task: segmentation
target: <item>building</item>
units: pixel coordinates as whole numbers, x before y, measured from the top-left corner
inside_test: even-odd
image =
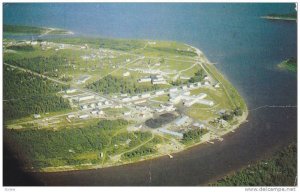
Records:
[[[75,118],[75,115],[73,114],[68,114],[68,116],[66,117],[70,118],[68,119]]]
[[[168,130],[164,128],[159,128],[158,131],[163,133],[167,134],[181,138],[183,138],[183,134],[178,132]]]
[[[83,114],[85,115],[79,115],[79,119],[86,119],[90,116],[87,114]]]
[[[139,96],[135,96],[131,97],[131,100],[138,100],[139,98]]]
[[[104,111],[100,110],[99,112],[98,110],[98,115],[104,115]]]
[[[203,99],[199,99],[197,102],[197,103],[206,105],[213,106],[214,104],[214,102],[210,100]]]
[[[151,78],[150,77],[144,77],[146,78],[141,78],[137,81],[140,83],[145,82],[151,82]]]
[[[150,97],[150,93],[145,93],[147,94],[143,94],[142,93],[141,98],[149,98]]]
[[[130,75],[130,72],[126,71],[128,72],[123,73],[123,77],[126,77]]]
[[[214,85],[215,88],[219,88],[220,86],[220,84],[218,83]]]
[[[175,125],[177,126],[181,126],[185,124],[189,121],[189,117],[188,116],[185,116],[181,117],[175,120]]]
[[[165,92],[162,90],[158,91],[156,91],[155,95],[163,95]]]
[[[160,75],[156,75],[156,76],[151,77],[151,80],[152,84],[167,84],[167,83],[164,78]]]
[[[174,87],[176,88],[170,88],[169,92],[170,90],[170,92],[174,92],[178,91],[178,88]]]
[[[169,101],[175,104],[181,101],[182,97],[182,95],[180,94],[171,93],[169,94],[170,98]]]
[[[88,106],[86,105],[81,105],[81,109],[83,110],[88,108]]]
[[[91,108],[95,108],[96,104],[95,106],[95,103],[91,103],[90,106]]]
[[[134,104],[138,104],[145,103],[146,102],[145,98],[144,100],[135,101]]]
[[[97,115],[98,114],[98,110],[94,110],[90,112],[92,115]]]
[[[84,96],[78,97],[78,101],[83,101],[87,100],[94,99],[94,95],[88,95]]]
[[[129,111],[127,111],[122,114],[126,116],[132,115],[131,114],[131,112]]]
[[[206,126],[204,124],[200,123],[194,123],[193,125],[194,127],[198,127],[198,128],[202,129]]]
[[[69,89],[68,89],[64,92],[68,93],[66,94],[73,93],[77,92],[77,89],[71,88]]]
[[[127,97],[125,98],[124,99],[123,97],[122,102],[127,102],[131,101],[131,98]]]
[[[207,80],[206,82],[205,80],[204,85],[209,86],[210,84]]]
[[[35,114],[33,115],[35,119],[40,118],[41,118],[41,115],[39,114]]]
[[[188,87],[185,85],[184,84],[181,88],[184,90],[186,90]]]

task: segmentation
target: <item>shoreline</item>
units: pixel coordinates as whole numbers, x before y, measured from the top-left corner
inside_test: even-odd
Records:
[[[166,156],[169,156],[171,159],[171,154],[177,154],[181,152],[200,145],[203,144],[213,144],[214,142],[213,141],[217,140],[231,132],[235,132],[235,130],[239,128],[242,124],[248,122],[247,119],[249,112],[247,108],[247,106],[243,98],[238,94],[238,95],[242,100],[243,104],[245,105],[245,109],[243,110],[243,114],[236,119],[237,123],[228,127],[224,130],[221,130],[218,135],[218,137],[215,137],[211,138],[210,135],[213,132],[209,132],[201,137],[199,142],[193,143],[187,146],[184,146],[183,148],[176,151],[170,151],[170,153],[162,154],[157,153],[152,155],[146,156],[140,159],[132,161],[127,161],[114,163],[100,164],[87,164],[73,165],[69,165],[54,167],[49,167],[41,168],[40,170],[36,170],[24,169],[25,171],[30,172],[51,173],[58,172],[77,171],[92,170],[105,168],[114,167],[132,164],[137,163],[144,161],[151,160],[159,158]],[[190,46],[191,48],[195,49],[196,52],[198,56],[205,60],[205,65],[210,66],[211,66],[211,64],[202,52],[198,49],[194,47]],[[221,80],[226,81],[231,85],[234,90],[238,93],[237,91],[231,84],[227,79],[225,79],[223,75],[216,69],[216,71],[223,79]]]
[[[282,17],[278,16],[262,16],[259,18],[263,19],[272,20],[276,20],[291,21],[297,21],[297,19],[295,18]]]

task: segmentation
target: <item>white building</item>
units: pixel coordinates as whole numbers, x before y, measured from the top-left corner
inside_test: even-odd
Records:
[[[123,76],[126,77],[130,75],[130,72],[126,71],[128,72],[123,73]]]
[[[86,119],[90,116],[87,114],[83,114],[85,115],[80,115],[79,118],[82,119]]]
[[[188,87],[185,85],[184,84],[181,88],[184,90],[186,90]]]
[[[88,108],[88,106],[87,105],[83,105],[82,104],[81,109],[83,109],[83,110]]]
[[[151,78],[149,77],[145,77],[147,78],[142,78],[138,80],[139,83],[146,82],[151,82]]]
[[[98,114],[98,110],[94,110],[90,112],[91,114],[96,115]]]
[[[131,115],[131,111],[127,111],[123,113],[123,115],[127,116]]]
[[[39,114],[34,114],[34,116],[33,114],[34,118],[38,119],[36,118],[41,118],[41,115]]]
[[[170,91],[171,92],[175,92],[179,89],[175,87],[176,88],[170,88],[169,92]]]
[[[70,118],[68,119],[75,118],[75,115],[73,114],[68,114],[68,116],[66,117]]]
[[[150,93],[144,93],[146,94],[142,94],[141,97],[142,98],[149,98],[150,97]]]
[[[158,131],[163,133],[175,136],[181,138],[183,138],[183,134],[178,132],[172,131],[162,128],[161,128],[159,129],[158,130]]]
[[[139,96],[135,96],[131,97],[131,100],[138,100],[139,98]]]
[[[123,97],[122,102],[127,102],[131,101],[131,98],[127,97],[125,98],[124,99]]]
[[[185,124],[189,121],[190,118],[188,116],[184,116],[180,118],[179,118],[175,121],[175,125],[177,126],[181,126]]]
[[[78,101],[82,101],[87,100],[94,99],[94,95],[85,95],[87,96],[82,96],[78,98]]]
[[[74,93],[78,90],[77,89],[71,88],[69,90],[68,88],[65,92],[69,94],[70,93]]]
[[[155,95],[163,95],[164,93],[164,91],[162,90],[158,91],[156,91]]]

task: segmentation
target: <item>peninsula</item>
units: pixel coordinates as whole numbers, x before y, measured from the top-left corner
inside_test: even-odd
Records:
[[[215,140],[223,141],[223,136],[239,127],[241,123],[245,122],[248,114],[247,106],[237,91],[208,60],[200,50],[192,46],[176,42],[147,40],[133,40],[78,37],[74,38],[58,38],[24,41],[4,39],[4,63],[3,67],[4,79],[4,141],[9,144],[16,156],[24,162],[24,170],[32,171],[50,172],[100,168],[131,163],[167,155],[170,159],[173,154],[202,143],[209,145],[213,144]]]
[[[283,69],[294,72],[297,72],[297,59],[295,58],[292,58],[285,60],[279,64],[277,66],[281,69]]]
[[[297,12],[292,12],[294,13],[282,14],[270,14],[266,16],[265,16],[260,17],[264,19],[275,20],[281,20],[292,21],[296,21],[297,19]]]
[[[56,28],[35,27],[31,26],[11,25],[4,24],[3,26],[3,30],[4,34],[21,35],[66,35],[73,34],[73,32],[62,29]]]

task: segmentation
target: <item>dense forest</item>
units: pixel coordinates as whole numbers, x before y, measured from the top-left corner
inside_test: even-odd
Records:
[[[198,142],[204,134],[208,133],[208,130],[206,129],[193,129],[195,130],[190,130],[184,133],[183,136],[182,142],[184,143],[193,142]]]
[[[238,172],[231,176],[226,177],[218,181],[212,185],[225,186],[293,186],[298,183],[295,183],[297,174],[297,143],[292,143],[287,147],[282,150],[277,152],[270,158],[266,160],[260,161],[257,163]]]
[[[108,75],[102,79],[94,82],[86,86],[88,88],[93,90],[97,92],[100,92],[105,94],[118,93],[125,93],[134,94],[146,92],[159,89],[159,85],[148,86],[144,86],[139,84],[132,81],[127,80],[112,76],[113,75]]]
[[[78,165],[82,163],[98,163],[102,161],[99,155],[103,151],[107,151],[108,154],[115,154],[119,150],[123,151],[136,146],[146,139],[151,137],[150,132],[123,132],[119,130],[129,125],[127,121],[120,119],[116,120],[100,120],[97,124],[92,124],[83,128],[68,128],[57,131],[49,130],[37,130],[33,129],[21,130],[5,130],[5,137],[12,141],[13,148],[16,149],[16,153],[20,158],[24,158],[26,161],[26,165],[38,168],[50,166],[73,165]],[[132,141],[128,145],[120,145],[120,143],[124,143],[128,140]],[[121,146],[117,148],[115,146],[117,145]]]
[[[43,113],[53,111],[57,111],[65,109],[70,107],[67,101],[60,97],[56,95],[57,92],[63,90],[68,87],[53,83],[43,78],[30,73],[26,73],[9,67],[4,67],[3,72],[4,76],[3,93],[4,100],[3,105],[4,111],[4,119],[7,120],[18,118],[34,114],[35,113]]]
[[[28,69],[36,72],[42,74],[46,74],[49,76],[56,77],[58,76],[60,71],[59,71],[63,66],[68,67],[67,64],[67,59],[61,56],[56,55],[44,56],[28,57],[16,54],[9,54],[4,57],[4,62],[13,65]],[[26,46],[19,46],[21,47],[17,49],[21,49],[24,51],[28,51],[28,47],[27,49]]]

